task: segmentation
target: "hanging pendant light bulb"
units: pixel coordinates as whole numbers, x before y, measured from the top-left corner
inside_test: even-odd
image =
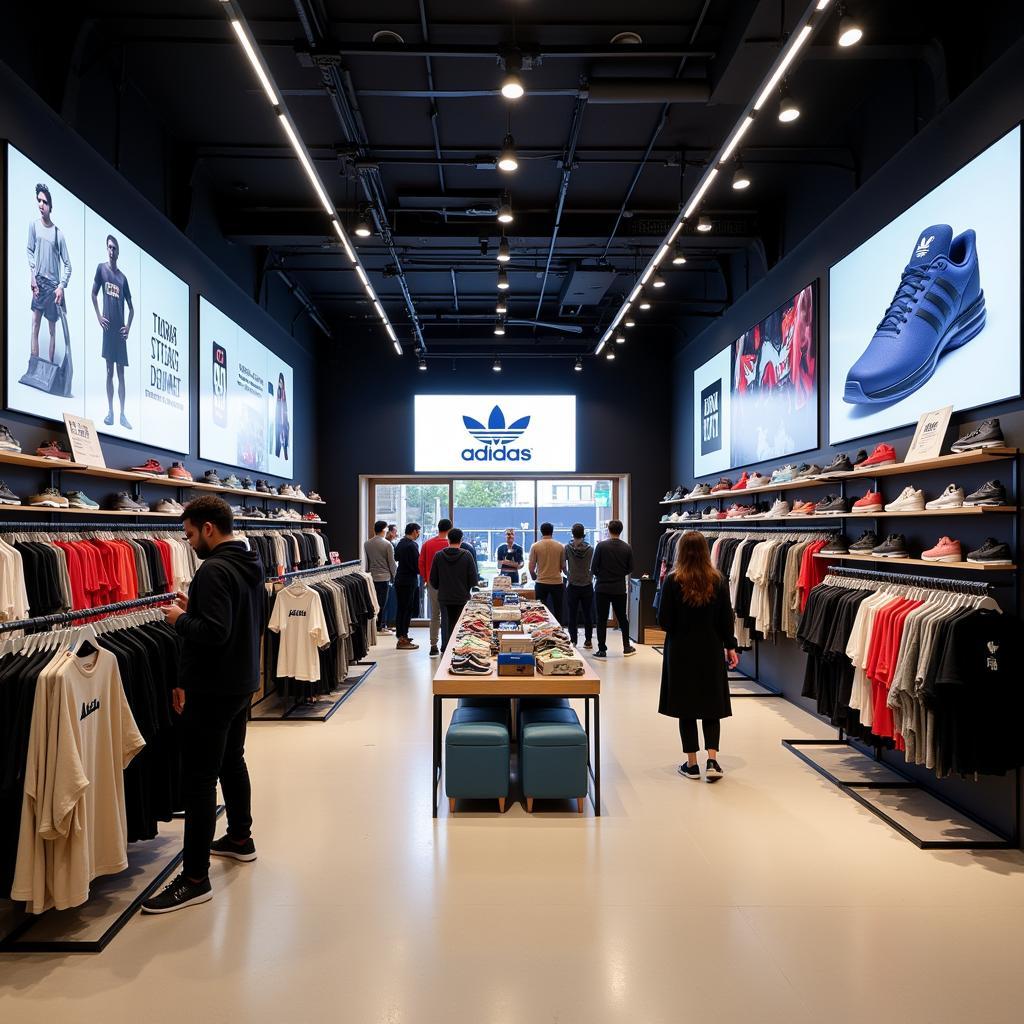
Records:
[[[636,321],[632,316],[627,316],[623,323],[625,328],[629,329],[635,327]]]
[[[638,308],[643,311],[649,311],[651,308],[651,302],[645,291],[641,291],[638,303]]]
[[[506,314],[508,310],[508,306],[506,298],[500,295],[499,294],[496,304],[496,313],[500,315]]]
[[[687,261],[685,256],[681,249],[677,248],[673,256],[672,261],[673,265],[679,266],[684,265]]]
[[[495,359],[492,365],[492,371],[496,373],[501,373],[502,369],[500,358],[495,358]]]
[[[498,159],[497,165],[500,170],[510,173],[518,170],[518,161],[515,149],[514,139],[510,131],[504,138],[501,152]]]
[[[508,290],[510,286],[508,275],[505,269],[503,268],[499,270],[497,277],[497,287],[501,290]]]
[[[574,366],[574,372],[582,372],[583,368],[583,363],[581,357],[577,357]]]
[[[659,272],[659,274],[655,274],[651,282],[653,288],[658,289],[666,287],[666,281]]]
[[[611,348],[606,354],[606,359],[610,361],[614,361],[616,357],[615,350]]]
[[[616,334],[615,341],[616,344],[619,345],[625,344],[626,340],[625,334],[620,331]]]
[[[796,120],[800,115],[800,110],[790,93],[787,82],[783,85],[777,117],[780,122],[785,123],[790,123]]]
[[[845,48],[855,45],[860,42],[863,36],[863,30],[859,22],[847,12],[845,4],[841,4],[839,10],[840,15],[837,42],[839,46]]]
[[[509,224],[513,222],[514,218],[510,202],[507,195],[499,208],[497,219],[501,224]]]
[[[418,364],[418,369],[421,371],[427,371],[427,363],[424,358],[420,358]]]
[[[501,93],[506,99],[517,100],[524,95],[525,89],[519,73],[522,67],[521,55],[517,52],[511,52],[504,57],[506,73],[500,89]]]
[[[372,232],[365,209],[361,209],[359,215],[358,219],[353,229],[353,233],[360,238],[366,238],[371,236]]]
[[[710,232],[712,229],[712,223],[710,218],[705,215],[700,215],[696,228],[699,232],[706,233]]]
[[[506,263],[510,261],[511,257],[510,248],[508,240],[506,237],[502,237],[500,241],[496,258],[499,263]]]
[[[503,319],[499,318],[496,322],[494,328],[494,334],[497,336],[505,336],[505,323]]]
[[[733,189],[739,191],[747,189],[751,183],[751,179],[749,175],[745,170],[738,159],[736,165],[732,179],[731,185]]]

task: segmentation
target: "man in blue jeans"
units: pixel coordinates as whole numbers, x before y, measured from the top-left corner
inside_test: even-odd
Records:
[[[607,626],[609,610],[613,609],[622,634],[623,644],[623,655],[627,657],[636,654],[636,649],[630,644],[627,598],[627,581],[633,570],[633,559],[631,546],[620,538],[624,526],[619,520],[610,520],[607,525],[609,539],[599,542],[594,550],[591,570],[595,579],[598,649],[593,656],[600,658],[607,658]]]

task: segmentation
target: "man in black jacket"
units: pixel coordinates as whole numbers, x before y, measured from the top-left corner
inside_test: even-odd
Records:
[[[258,688],[260,639],[264,624],[264,569],[259,556],[233,537],[233,514],[225,501],[212,495],[193,500],[182,513],[185,535],[202,562],[186,594],[179,593],[175,604],[163,609],[166,618],[181,638],[180,687],[173,691],[174,709],[182,716],[182,748],[185,808],[183,871],[159,894],[142,904],[146,913],[167,913],[212,899],[209,871],[211,853],[241,861],[257,859],[251,833],[251,786],[243,752],[251,694]],[[227,815],[227,834],[215,842],[217,778],[221,784]]]
[[[613,609],[622,634],[624,656],[632,656],[637,652],[630,642],[626,588],[626,581],[633,571],[633,559],[631,546],[620,538],[624,526],[619,520],[610,520],[607,525],[609,538],[598,543],[594,549],[591,570],[596,582],[595,589],[598,649],[593,656],[600,658],[607,658],[607,627],[609,608]]]
[[[436,554],[433,560],[430,573],[430,585],[436,590],[441,608],[441,628],[442,650],[446,649],[453,630],[478,580],[477,559],[467,550],[461,546],[464,531],[454,527],[448,533],[449,546]]]
[[[418,580],[419,546],[417,542],[421,530],[419,523],[409,523],[405,528],[405,534],[395,547],[397,569],[395,577],[397,650],[417,650],[419,645],[413,642],[409,636],[410,623],[416,607],[418,590]]]

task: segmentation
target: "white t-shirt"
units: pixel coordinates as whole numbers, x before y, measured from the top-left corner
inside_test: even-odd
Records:
[[[268,627],[281,635],[276,671],[278,677],[287,677],[302,681],[318,681],[320,677],[320,663],[317,648],[330,642],[319,593],[304,584],[292,584],[278,593]]]
[[[127,868],[127,830],[123,770],[145,744],[127,703],[115,655],[102,649],[85,659],[68,652],[59,656],[42,671],[37,682],[31,722],[17,860],[11,899],[25,901],[30,912],[41,913],[52,906],[62,909],[80,905],[88,899],[90,881],[97,876],[116,873]]]

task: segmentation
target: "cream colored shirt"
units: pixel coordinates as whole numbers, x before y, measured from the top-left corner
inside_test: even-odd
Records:
[[[562,582],[562,568],[564,557],[564,545],[551,538],[545,538],[535,542],[531,546],[529,556],[529,568],[531,575],[536,573],[537,582],[550,585],[555,585]]]

